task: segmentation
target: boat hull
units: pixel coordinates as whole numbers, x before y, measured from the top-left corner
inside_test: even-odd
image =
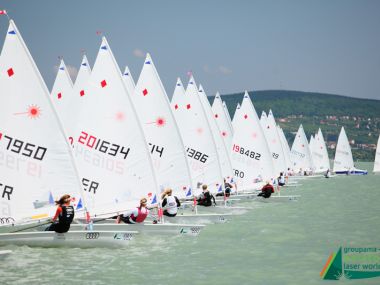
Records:
[[[168,224],[170,223],[162,224],[149,224],[145,223],[137,224],[123,224],[125,223],[117,224],[116,225],[115,220],[111,219],[107,219],[105,220],[101,220],[93,224],[93,231],[137,231],[143,235],[181,235],[198,236],[201,231],[205,226],[196,224]],[[85,230],[88,226],[85,224],[72,224],[70,229],[77,230]]]
[[[36,247],[75,247],[82,248],[105,247],[110,247],[115,248],[127,246],[137,233],[136,231],[70,231],[66,233],[58,233],[47,231],[20,232],[14,233],[4,233],[0,234],[0,245],[14,245]]]
[[[364,170],[355,170],[351,171],[335,171],[335,174],[340,175],[367,175],[368,173],[368,171]]]
[[[13,252],[10,250],[0,250],[0,259],[4,258],[11,254]]]
[[[224,223],[231,219],[231,217],[234,215],[230,214],[226,214],[220,213],[222,214],[214,213],[206,213],[190,214],[180,213],[173,217],[166,217],[165,215],[164,219],[165,223],[184,224],[217,224]]]
[[[297,202],[301,196],[302,195],[280,195],[282,196],[277,195],[273,195],[269,198],[258,197],[254,200],[256,201],[268,203],[277,202]]]

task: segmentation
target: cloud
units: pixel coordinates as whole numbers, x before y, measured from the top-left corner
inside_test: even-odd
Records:
[[[211,71],[208,65],[204,65],[203,67],[203,71],[206,73],[211,73]]]
[[[217,68],[215,67],[210,68],[210,66],[206,64],[203,67],[203,71],[208,74],[215,74],[213,75],[220,74],[227,75],[233,73],[231,72],[233,71],[226,67],[221,65],[218,67]]]
[[[137,48],[133,50],[133,54],[135,57],[144,58],[145,56],[145,52],[144,52],[140,49]]]
[[[218,68],[221,73],[226,75],[232,73],[232,72],[233,71],[228,68],[224,66],[219,66],[219,68]]]

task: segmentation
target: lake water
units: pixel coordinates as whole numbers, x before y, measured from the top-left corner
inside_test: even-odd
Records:
[[[287,193],[303,195],[298,202],[282,203],[269,203],[247,202],[243,204],[254,208],[243,215],[237,216],[227,223],[223,224],[208,225],[198,237],[147,237],[139,236],[133,240],[128,248],[112,250],[104,249],[89,249],[35,248],[10,246],[0,248],[13,250],[12,254],[0,261],[0,284],[175,284],[335,284],[335,282],[351,284],[380,284],[380,277],[371,279],[330,281],[321,280],[319,274],[331,253],[337,251],[339,246],[356,246],[361,247],[380,246],[380,176],[370,175],[364,176],[345,176],[328,179],[316,178],[301,181],[302,187],[286,189]],[[363,162],[359,167],[372,170],[373,164]]]

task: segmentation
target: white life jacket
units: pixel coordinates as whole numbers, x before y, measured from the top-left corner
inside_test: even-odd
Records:
[[[176,200],[174,196],[169,196],[165,199],[167,199],[166,209],[169,214],[176,214],[178,209],[177,210],[177,205]]]

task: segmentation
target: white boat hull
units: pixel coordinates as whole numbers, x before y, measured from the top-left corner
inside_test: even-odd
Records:
[[[177,216],[182,215],[193,215],[191,214],[198,215],[207,214],[207,215],[211,214],[212,215],[219,215],[219,214],[231,216],[232,215],[236,215],[243,214],[247,211],[252,209],[252,207],[234,206],[228,205],[226,206],[211,206],[209,207],[199,206],[198,205],[196,210],[192,208],[180,209],[179,208]]]
[[[256,201],[269,203],[276,202],[297,202],[301,196],[302,195],[280,195],[282,196],[276,195],[271,195],[271,197],[269,198],[258,197],[254,200]]]
[[[354,169],[356,170],[349,170],[335,171],[335,174],[338,175],[367,175],[368,173],[368,171],[366,170]]]
[[[4,233],[0,234],[0,245],[15,245],[37,247],[77,247],[82,248],[105,247],[126,247],[137,233],[136,231],[70,231],[66,233],[57,233],[49,231],[20,232],[14,233]]]
[[[136,224],[126,224],[124,223],[116,224],[114,219],[105,219],[107,220],[102,220],[93,224],[93,231],[137,231],[141,234],[154,235],[182,235],[197,236],[205,226],[196,224],[168,224],[170,223],[162,224],[150,224],[146,223]],[[71,224],[71,230],[85,230],[88,226],[85,224]]]
[[[4,258],[11,254],[13,252],[10,250],[0,250],[0,259]]]
[[[222,213],[221,214],[215,213],[202,213],[194,214],[184,213],[180,213],[176,215],[178,216],[173,217],[169,217],[165,216],[164,219],[165,223],[184,224],[207,224],[224,223],[231,219],[231,217],[234,215],[230,214],[226,214]]]

